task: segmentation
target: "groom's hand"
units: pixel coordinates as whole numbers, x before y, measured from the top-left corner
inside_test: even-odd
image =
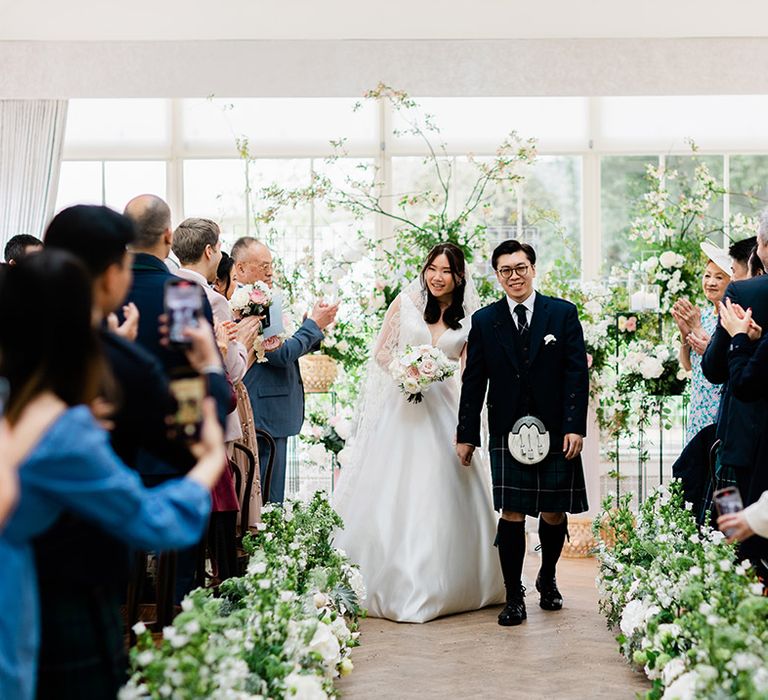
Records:
[[[474,452],[475,448],[474,446],[466,443],[458,443],[456,446],[456,452],[462,465],[465,466],[470,466],[472,457]]]
[[[565,460],[571,460],[581,453],[583,446],[583,438],[581,435],[572,433],[564,435],[563,451],[565,454]]]

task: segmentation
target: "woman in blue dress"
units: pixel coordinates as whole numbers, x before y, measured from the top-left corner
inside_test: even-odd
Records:
[[[91,326],[91,285],[78,261],[63,251],[45,251],[4,269],[0,278],[0,374],[10,382],[10,394],[0,434],[0,453],[11,454],[25,440],[36,443],[20,461],[18,472],[18,500],[4,524],[0,521],[0,611],[0,698],[27,700],[34,698],[39,630],[39,603],[33,550],[30,541],[50,527],[67,510],[89,519],[98,527],[138,548],[163,550],[193,545],[200,539],[210,511],[209,491],[225,465],[224,439],[212,406],[207,404],[201,443],[194,447],[198,462],[187,476],[148,490],[137,475],[119,460],[110,447],[107,435],[94,419],[87,405],[97,396],[105,379],[97,338]],[[5,457],[0,466],[7,470],[11,460]],[[89,612],[72,610],[74,619]],[[28,439],[36,431],[40,438],[35,441]]]
[[[727,254],[708,260],[702,278],[702,286],[707,303],[702,310],[693,305],[686,299],[678,300],[673,307],[672,314],[676,321],[681,334],[680,362],[685,370],[691,372],[689,415],[686,431],[686,444],[705,427],[716,422],[719,407],[721,387],[710,383],[704,376],[701,367],[701,358],[706,347],[717,326],[718,305],[721,300],[730,281],[730,268],[727,262]]]

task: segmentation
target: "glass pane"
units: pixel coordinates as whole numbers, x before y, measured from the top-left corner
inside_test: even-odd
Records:
[[[102,163],[98,161],[62,161],[61,166],[55,209],[57,212],[67,207],[77,204],[103,205],[102,188]]]
[[[65,149],[84,147],[105,146],[133,146],[138,145],[160,147],[165,146],[170,142],[169,117],[169,109],[170,101],[161,99],[74,99],[69,101],[65,139]]]
[[[715,179],[718,186],[722,188],[724,169],[724,161],[722,156],[698,156],[694,159],[690,156],[667,156],[665,162],[667,170],[677,170],[688,185],[692,185],[694,181],[694,173],[697,163],[704,163],[708,168],[710,173]],[[715,242],[722,242],[724,201],[722,195],[712,200],[706,215],[705,224],[709,237]],[[682,191],[680,185],[681,181],[679,178],[668,181],[667,186],[673,201],[677,199]]]
[[[537,252],[537,266],[542,273],[558,258],[566,255],[575,265],[580,266],[581,254],[581,211],[582,207],[581,158],[565,156],[541,156],[527,172],[522,187],[523,237],[531,243]]]
[[[629,237],[630,226],[635,213],[637,200],[647,191],[648,187],[645,177],[646,163],[658,164],[658,158],[646,156],[608,156],[601,158],[601,215],[602,251],[606,274],[612,266],[629,262],[633,255],[633,247]]]
[[[105,204],[122,213],[129,200],[138,195],[147,193],[156,195],[164,199],[167,199],[166,184],[166,161],[110,161],[105,163]]]
[[[252,224],[249,220],[246,202],[246,192],[245,161],[240,159],[228,159],[226,160],[185,160],[183,165],[184,181],[184,217],[201,217],[210,218],[218,222],[222,228],[222,237],[224,241],[224,248],[228,250],[234,240],[243,235],[253,234],[254,230]]]
[[[752,216],[757,214],[768,205],[768,155],[746,155],[738,156],[734,155],[729,158],[729,167],[730,210],[731,214],[741,213],[747,216]]]
[[[764,116],[768,108],[768,97],[764,96],[719,96],[613,97],[599,99],[600,128],[599,141],[601,147],[617,144],[656,145],[667,151],[670,147],[683,147],[686,138],[694,138],[700,146],[709,147],[714,143],[754,148],[756,143],[766,143]]]
[[[247,138],[252,148],[260,144],[268,145],[273,148],[284,144],[293,150],[303,147],[312,148],[321,155],[330,152],[329,140],[347,137],[347,147],[374,150],[377,146],[377,112],[374,104],[365,100],[358,111],[353,110],[357,99],[341,98],[298,98],[220,99],[183,100],[183,140],[187,148],[198,146],[223,146],[235,152],[235,139],[242,136]]]
[[[445,203],[445,191],[441,184],[441,178],[447,182],[449,172],[454,168],[454,158],[440,159],[440,177],[433,162],[421,157],[396,157],[391,159],[392,186],[391,211],[419,225],[427,221],[429,216],[439,213]],[[446,211],[452,216],[456,210],[453,199],[449,194]]]
[[[442,138],[450,151],[453,142],[475,141],[494,148],[514,129],[523,138],[536,137],[541,148],[588,148],[588,99],[577,97],[478,97],[474,98],[415,98],[423,113],[433,115],[435,124],[440,128],[440,135],[435,137],[435,146]],[[422,145],[413,137],[395,139],[394,149]],[[396,130],[408,127],[401,113],[393,112],[393,125]]]
[[[284,208],[269,227],[261,226],[261,235],[267,238],[277,257],[287,269],[291,267],[312,248],[312,205],[302,203],[293,208]],[[262,190],[271,185],[289,188],[307,187],[311,181],[311,159],[257,159],[249,162],[249,175],[252,191],[253,211],[258,212],[270,203],[263,197]]]

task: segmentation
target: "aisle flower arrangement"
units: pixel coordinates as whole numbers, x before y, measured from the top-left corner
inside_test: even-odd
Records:
[[[217,596],[210,590],[199,589],[184,598],[182,609],[157,646],[143,624],[136,625],[137,644],[131,651],[132,678],[120,693],[120,699],[145,698],[260,700],[295,697],[310,700],[321,700],[337,696],[332,679],[351,672],[350,650],[358,645],[358,618],[365,613],[360,604],[366,593],[359,571],[350,564],[345,554],[332,546],[332,532],[343,524],[321,492],[308,504],[288,501],[284,507],[265,506],[257,534],[245,538],[250,557],[246,575],[222,582]]]
[[[307,414],[299,439],[311,445],[305,454],[308,462],[323,467],[327,467],[333,457],[338,458],[351,434],[353,427],[352,411],[342,407],[329,415],[321,411],[312,411]]]
[[[670,700],[705,700],[711,698],[768,698],[768,601],[748,564],[737,562],[734,546],[727,545],[720,531],[699,528],[682,496],[682,484],[675,480],[668,488],[662,486],[649,496],[636,515],[629,508],[630,495],[624,496],[614,509],[610,497],[604,504],[605,511],[594,521],[594,532],[598,542],[600,607],[610,628],[618,628],[620,649],[629,662],[644,670],[653,685],[646,698]]]

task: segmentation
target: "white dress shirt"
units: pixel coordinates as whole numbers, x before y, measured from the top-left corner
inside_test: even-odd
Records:
[[[515,309],[520,303],[525,307],[526,313],[526,317],[528,328],[530,328],[535,303],[536,291],[534,290],[526,300],[522,302],[518,302],[507,296],[507,301],[511,314],[516,326],[519,330],[518,318]]]

